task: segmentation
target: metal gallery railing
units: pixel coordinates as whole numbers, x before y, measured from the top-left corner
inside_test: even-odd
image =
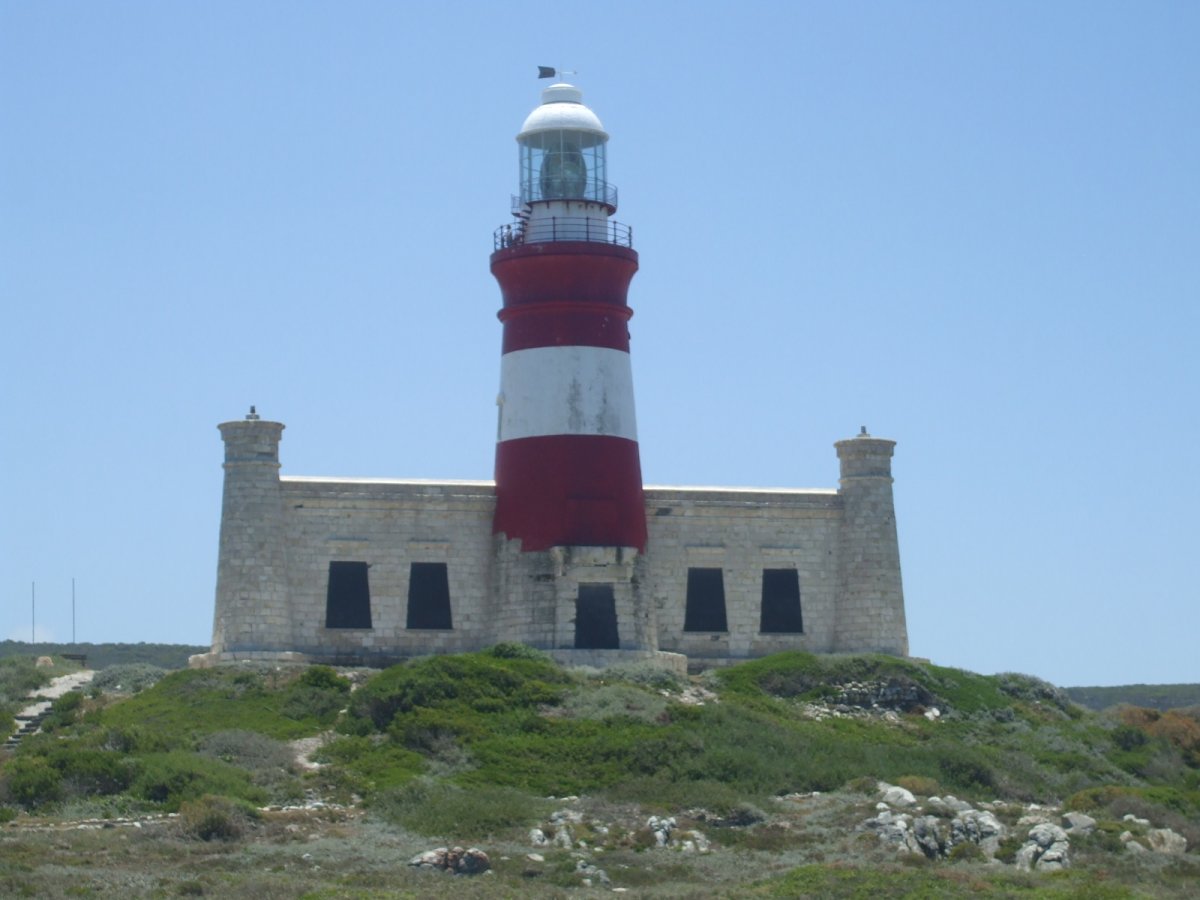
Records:
[[[525,244],[561,241],[597,242],[632,248],[632,228],[612,220],[601,220],[585,217],[551,217],[523,222],[512,223],[499,227],[494,233],[494,250]]]

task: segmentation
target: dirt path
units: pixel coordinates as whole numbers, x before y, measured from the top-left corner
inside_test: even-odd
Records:
[[[6,750],[13,750],[22,739],[38,732],[42,721],[49,712],[54,700],[73,690],[77,690],[90,682],[94,676],[96,670],[84,669],[54,678],[50,683],[31,692],[27,699],[34,699],[16,714],[17,730],[6,739],[3,745]]]
[[[53,700],[58,698],[71,691],[76,690],[89,683],[95,675],[95,670],[83,669],[53,679],[49,684],[34,690],[28,695],[30,699],[40,698],[17,713],[19,718],[31,717],[44,710],[48,710]]]

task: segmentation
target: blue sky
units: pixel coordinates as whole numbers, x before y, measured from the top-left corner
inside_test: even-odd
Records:
[[[0,2],[0,384],[0,637],[29,639],[31,582],[37,584],[39,632],[69,640],[71,579],[76,578],[80,641],[209,641],[222,477],[218,422],[243,416],[250,404],[287,425],[281,450],[285,474],[487,479],[492,469],[500,334],[488,255],[517,185],[515,132],[538,99],[537,64],[567,67],[610,133],[609,171],[642,261],[630,295],[639,434],[646,483],[834,487],[838,473],[832,443],[859,430],[896,439],[896,499],[912,653],[980,672],[1025,671],[1062,684],[1199,681],[1197,557],[1200,226],[1200,6],[1190,2],[546,3]]]

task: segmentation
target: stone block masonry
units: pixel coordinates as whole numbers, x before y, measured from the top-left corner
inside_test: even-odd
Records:
[[[278,450],[284,425],[252,417],[219,425],[225,444],[225,478],[212,652],[193,659],[196,666],[249,658],[381,665],[416,655],[477,650],[501,641],[518,641],[586,666],[648,660],[676,669],[754,658],[783,650],[908,653],[890,462],[895,443],[863,434],[836,444],[841,466],[840,488],[807,490],[698,487],[648,487],[644,490],[648,539],[645,554],[632,547],[559,547],[524,553],[519,542],[491,533],[496,500],[493,482],[281,477]]]

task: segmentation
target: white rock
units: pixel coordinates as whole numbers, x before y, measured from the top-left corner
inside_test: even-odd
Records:
[[[1077,812],[1068,812],[1063,815],[1062,822],[1069,834],[1079,834],[1084,835],[1092,833],[1095,829],[1097,824],[1095,819],[1085,814]]]
[[[1170,829],[1151,829],[1146,836],[1149,849],[1159,853],[1174,855],[1181,855],[1187,852],[1187,839]]]
[[[880,789],[882,792],[882,802],[892,806],[907,807],[915,804],[916,800],[913,794],[906,789],[898,786],[889,785],[881,782]]]

